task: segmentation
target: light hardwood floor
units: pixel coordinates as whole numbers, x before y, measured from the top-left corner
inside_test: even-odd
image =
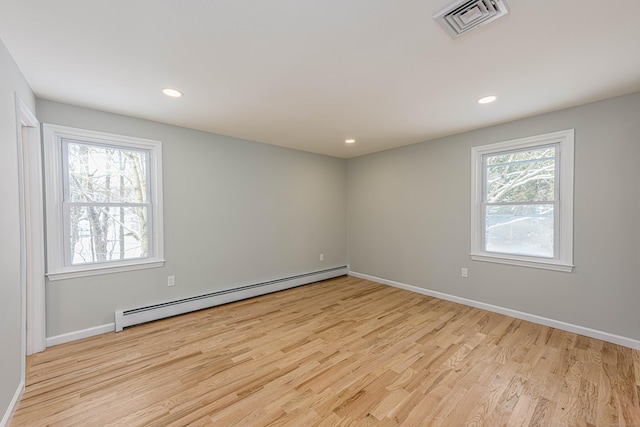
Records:
[[[55,347],[28,358],[27,388],[10,426],[258,426],[615,426],[640,427],[640,352],[628,348],[351,277],[344,277],[164,320]]]

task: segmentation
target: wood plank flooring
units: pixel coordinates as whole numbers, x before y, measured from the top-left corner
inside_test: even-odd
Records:
[[[343,277],[251,299],[54,347],[28,358],[27,388],[10,426],[321,426],[640,426],[640,351],[351,277]]]

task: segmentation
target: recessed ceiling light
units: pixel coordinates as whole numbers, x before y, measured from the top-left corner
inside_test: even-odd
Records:
[[[497,97],[493,95],[488,95],[490,96],[486,96],[479,99],[476,101],[480,104],[488,104],[493,102],[497,100]]]
[[[355,139],[347,139],[346,138],[345,143],[350,144],[351,144],[355,143]]]
[[[184,94],[180,91],[176,89],[169,88],[165,88],[161,91],[166,95],[170,97],[177,98],[184,96],[182,95]]]

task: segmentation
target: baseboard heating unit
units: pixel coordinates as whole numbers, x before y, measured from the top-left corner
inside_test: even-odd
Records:
[[[126,327],[203,309],[291,288],[324,280],[348,274],[348,266],[342,266],[333,268],[250,285],[172,301],[126,310],[115,310],[115,318],[116,332],[120,332]]]

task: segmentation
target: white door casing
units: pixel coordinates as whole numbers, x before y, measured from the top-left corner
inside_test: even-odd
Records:
[[[42,158],[40,136],[40,125],[35,115],[18,95],[16,95],[16,108],[18,149],[19,163],[21,234],[21,275],[22,297],[22,330],[24,359],[27,355],[43,351],[46,346],[45,305],[44,210],[43,201]]]

